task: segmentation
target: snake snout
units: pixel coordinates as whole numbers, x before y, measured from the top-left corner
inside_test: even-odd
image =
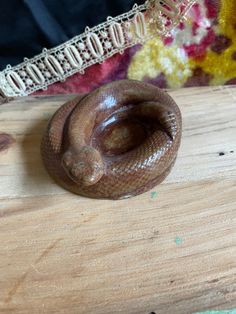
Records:
[[[79,185],[86,186],[90,186],[95,184],[101,179],[104,174],[104,164],[101,156],[99,152],[95,149],[91,147],[84,147],[76,153],[72,154],[71,152],[66,152],[63,157],[63,164],[64,168],[69,176]]]

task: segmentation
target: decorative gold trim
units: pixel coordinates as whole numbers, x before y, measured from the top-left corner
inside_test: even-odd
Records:
[[[42,53],[31,59],[25,58],[23,62],[16,66],[12,67],[9,64],[0,74],[0,88],[5,97],[10,97],[25,96],[41,89],[47,89],[48,86],[59,81],[63,81],[67,78],[78,72],[83,74],[85,69],[96,63],[101,63],[116,53],[122,53],[125,49],[133,46],[138,43],[142,43],[158,34],[162,36],[167,34],[173,30],[185,16],[187,12],[197,0],[147,0],[144,4],[139,6],[135,4],[132,10],[116,17],[108,17],[106,22],[92,28],[86,27],[85,32],[58,46],[52,49],[48,50],[44,47]]]

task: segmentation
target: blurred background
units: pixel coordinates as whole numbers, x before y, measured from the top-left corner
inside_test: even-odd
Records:
[[[137,45],[127,50],[122,54],[117,54],[107,60],[102,64],[96,64],[87,69],[84,75],[77,73],[63,82],[56,83],[49,87],[47,91],[40,91],[36,94],[73,93],[87,92],[99,86],[114,80],[126,78],[140,80],[152,83],[162,88],[176,88],[193,86],[222,85],[236,84],[236,0],[198,0],[189,12],[186,19],[165,38],[156,37],[146,42],[143,46]],[[91,27],[105,21],[107,16],[115,16],[130,10],[135,2],[141,5],[145,1],[121,0],[51,0],[1,0],[0,5],[0,66],[2,70],[9,62],[12,66],[21,62],[24,57],[32,57],[40,53],[43,47],[49,48],[54,47],[78,34],[82,33],[87,25]]]
[[[83,32],[86,26],[94,26],[104,21],[108,15],[115,16],[125,12],[131,9],[134,3],[142,3],[142,0],[78,0],[0,0],[0,70],[6,67],[7,64],[15,65],[21,62],[24,57],[32,57],[37,54],[39,54],[44,47],[51,48],[60,44]]]

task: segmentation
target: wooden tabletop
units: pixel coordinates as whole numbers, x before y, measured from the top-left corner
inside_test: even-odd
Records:
[[[175,168],[164,183],[147,193],[129,200],[117,201],[103,201],[86,199],[69,193],[56,185],[49,177],[43,167],[39,151],[40,141],[48,120],[57,108],[73,96],[33,97],[19,99],[0,106],[0,313],[37,313],[114,314],[118,313],[131,314],[163,314],[192,313],[209,309],[228,309],[236,307],[236,87],[218,87],[214,88],[189,88],[170,92],[182,110],[184,128],[181,148]]]

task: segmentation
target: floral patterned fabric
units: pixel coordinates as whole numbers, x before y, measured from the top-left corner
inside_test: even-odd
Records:
[[[176,88],[194,86],[236,84],[236,0],[199,0],[192,8],[185,21],[180,24],[171,34],[169,37],[163,38],[156,37],[146,42],[143,46],[139,45],[125,51],[123,55],[116,55],[100,65],[95,65],[88,69],[84,75],[77,74],[62,83],[57,83],[49,87],[47,91],[37,93],[37,94],[74,93],[88,92],[99,86],[112,81],[126,78],[140,80],[152,83],[162,88]]]

